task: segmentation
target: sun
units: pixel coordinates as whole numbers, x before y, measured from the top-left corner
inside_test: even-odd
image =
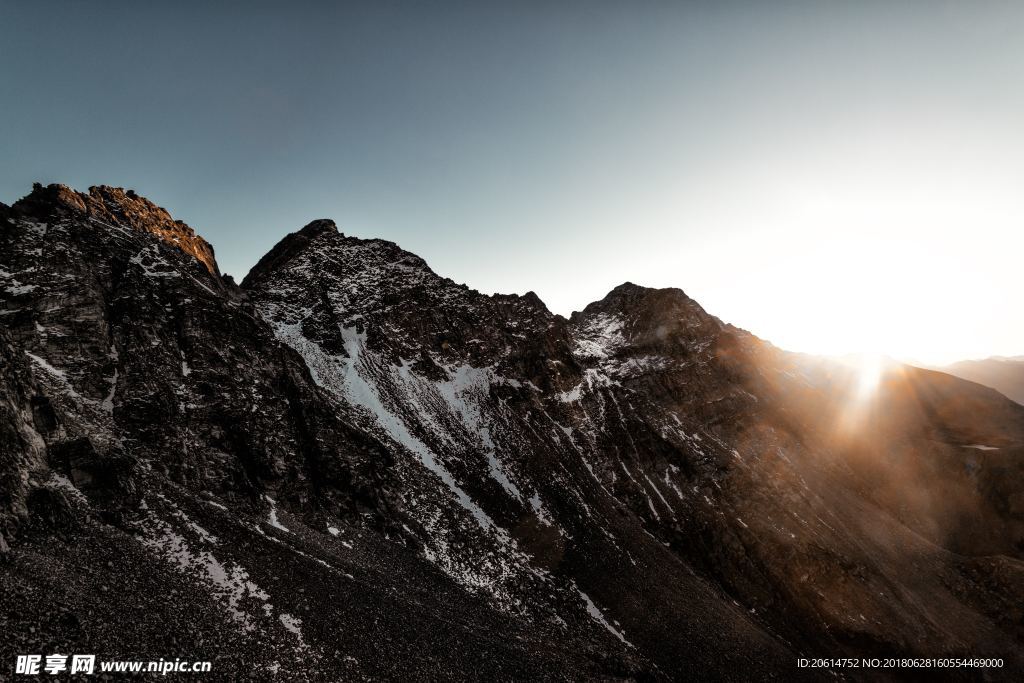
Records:
[[[868,401],[877,391],[887,359],[880,354],[868,353],[858,354],[854,364],[854,368],[857,374],[855,397],[858,402]]]
[[[838,433],[849,435],[861,433],[867,421],[875,414],[876,404],[875,400],[878,395],[880,386],[887,373],[898,367],[899,363],[887,355],[876,353],[856,353],[837,356],[828,356],[829,361],[839,364],[845,368],[845,395],[841,409],[836,417],[836,428]]]

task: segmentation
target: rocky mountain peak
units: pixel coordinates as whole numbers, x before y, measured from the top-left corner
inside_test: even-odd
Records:
[[[280,240],[270,251],[265,254],[249,272],[240,285],[245,289],[253,288],[263,282],[275,271],[285,266],[294,258],[305,251],[309,244],[322,235],[341,235],[334,221],[329,219],[318,219],[311,222],[298,231],[290,233]]]
[[[251,270],[242,285],[259,305],[267,318],[280,321],[279,332],[291,340],[292,325],[301,323],[301,335],[322,345],[330,354],[347,354],[345,335],[368,333],[367,343],[376,349],[388,348],[394,359],[423,358],[429,355],[487,365],[516,356],[524,338],[547,334],[553,317],[535,293],[489,296],[435,273],[424,259],[387,240],[359,238],[338,233],[330,221],[317,221],[284,238]]]
[[[644,345],[653,343],[659,345],[674,340],[688,347],[706,342],[717,336],[723,327],[721,321],[710,315],[695,301],[678,288],[648,288],[628,281],[612,289],[602,300],[590,304],[582,311],[573,313],[569,322],[578,330],[607,326],[611,320],[627,338]]]
[[[32,191],[14,204],[14,208],[19,212],[25,215],[37,218],[43,218],[55,214],[65,214],[73,212],[83,213],[87,211],[86,206],[79,193],[66,185],[58,184],[43,185],[39,183],[34,183]]]
[[[532,290],[527,292],[520,297],[521,300],[531,306],[539,310],[546,312],[549,310],[543,300]]]
[[[627,281],[615,287],[602,299],[588,305],[584,310],[584,314],[595,311],[608,311],[612,309],[623,311],[659,304],[679,304],[684,305],[693,301],[679,288],[668,288],[660,289],[643,286]]]
[[[334,233],[338,233],[339,231],[335,222],[331,219],[317,219],[312,221],[301,229],[298,233],[314,237],[320,234],[329,232]]]
[[[219,276],[219,269],[216,262],[213,247],[184,222],[174,219],[167,210],[136,194],[133,190],[103,185],[90,187],[87,193],[78,192],[67,186],[59,184],[44,185],[35,182],[31,193],[14,204],[13,208],[16,212],[42,220],[83,214],[98,222],[127,228],[155,235],[164,242],[179,249],[197,260],[211,273]]]

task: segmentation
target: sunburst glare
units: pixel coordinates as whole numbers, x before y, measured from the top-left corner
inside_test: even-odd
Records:
[[[858,401],[864,401],[872,397],[878,389],[884,366],[884,357],[878,354],[859,354],[855,367],[858,375],[857,382],[856,397]]]

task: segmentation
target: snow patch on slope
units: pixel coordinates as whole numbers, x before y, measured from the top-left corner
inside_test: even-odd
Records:
[[[601,313],[590,318],[577,332],[575,345],[573,349],[574,355],[584,358],[605,359],[609,357],[619,348],[625,344],[625,339],[622,333],[623,323],[622,319],[617,316],[606,313]]]
[[[476,368],[466,365],[460,365],[448,369],[449,381],[436,384],[438,391],[454,414],[460,417],[463,424],[471,435],[478,435],[486,451],[490,476],[499,483],[509,496],[523,501],[523,494],[510,478],[505,466],[497,456],[497,450],[491,435],[491,429],[486,423],[481,405],[489,396],[491,385],[497,378],[492,368]]]
[[[584,602],[588,613],[595,622],[599,623],[623,643],[630,647],[636,647],[627,640],[623,634],[607,621],[600,609],[594,603],[589,596],[576,586],[576,590]]]
[[[401,419],[385,406],[373,380],[374,371],[380,371],[366,347],[366,335],[355,327],[342,327],[341,332],[346,356],[326,354],[320,346],[302,335],[300,323],[287,324],[271,320],[277,338],[295,349],[305,359],[315,383],[331,392],[368,411],[383,430],[394,440],[416,456],[421,464],[440,478],[462,507],[466,509],[482,528],[497,528],[493,521],[459,485],[449,471],[440,463],[431,449],[412,433]]]
[[[175,565],[183,572],[198,576],[210,586],[215,596],[225,603],[228,613],[245,631],[252,632],[257,628],[253,615],[244,608],[247,600],[255,599],[264,602],[264,612],[269,606],[270,596],[250,579],[247,571],[239,565],[226,566],[209,551],[197,551],[167,523],[155,517],[150,517],[146,524],[148,533],[141,538],[143,544]]]
[[[265,500],[270,504],[270,509],[268,515],[267,523],[273,527],[286,532],[291,533],[289,529],[284,526],[279,520],[276,507],[276,502],[271,497],[264,495]]]

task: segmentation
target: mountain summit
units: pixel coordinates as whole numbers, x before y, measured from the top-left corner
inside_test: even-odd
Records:
[[[166,243],[192,256],[213,274],[220,275],[212,246],[181,221],[173,219],[167,211],[131,190],[107,186],[91,186],[87,193],[77,192],[64,185],[52,184],[45,187],[37,183],[30,194],[14,204],[13,211],[24,216],[45,219],[60,216],[84,218],[96,224],[128,228],[154,235]]]
[[[710,315],[680,290],[623,285],[568,319],[551,313],[535,294],[487,296],[433,272],[422,259],[387,241],[347,237],[329,220],[317,220],[281,240],[237,286],[221,278],[210,246],[190,228],[133,192],[103,186],[81,193],[51,184],[0,210],[0,586],[3,658],[27,652],[100,652],[155,661],[172,644],[228,681],[246,671],[265,680],[549,680],[818,679],[820,672],[795,667],[801,656],[1001,657],[1006,665],[991,675],[1012,680],[1024,673],[1024,464],[1024,408],[987,388],[940,373],[893,364],[867,397],[853,368],[785,352]]]

